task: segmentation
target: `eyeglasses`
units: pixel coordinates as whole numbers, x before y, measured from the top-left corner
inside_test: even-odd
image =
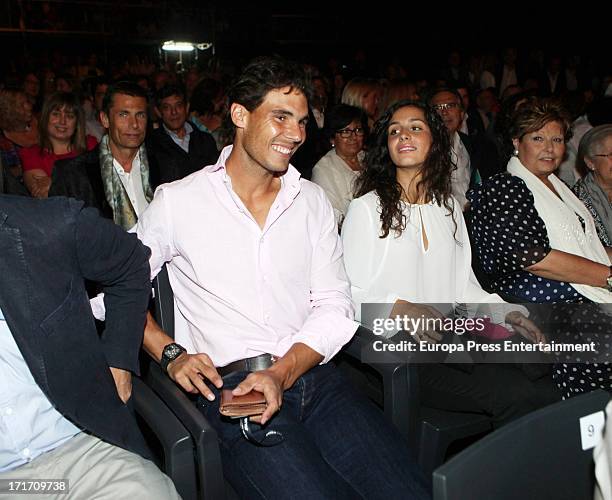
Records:
[[[608,158],[608,159],[612,158],[612,152],[609,152],[605,154],[597,154],[591,155],[595,157]]]
[[[432,106],[436,111],[449,110],[457,108],[460,106],[458,102],[453,102],[451,103],[444,103],[436,104]]]
[[[348,139],[351,135],[355,134],[353,135],[360,137],[364,135],[366,131],[362,128],[358,127],[353,129],[349,128],[346,128],[336,132],[338,134],[343,138]]]

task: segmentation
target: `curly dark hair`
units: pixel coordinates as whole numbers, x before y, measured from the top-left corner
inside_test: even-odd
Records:
[[[451,159],[451,146],[447,129],[435,110],[424,102],[411,100],[402,100],[392,105],[375,124],[370,139],[367,151],[364,170],[356,182],[355,197],[362,196],[374,190],[380,199],[381,238],[387,237],[392,229],[398,238],[406,228],[407,218],[404,212],[401,200],[406,194],[396,178],[396,168],[391,159],[388,148],[388,128],[392,117],[398,109],[409,106],[415,107],[422,110],[432,135],[432,144],[423,165],[421,178],[417,185],[417,192],[425,194],[426,202],[434,202],[446,208],[453,219],[456,234],[457,223],[454,219],[451,198],[451,173],[456,168]]]

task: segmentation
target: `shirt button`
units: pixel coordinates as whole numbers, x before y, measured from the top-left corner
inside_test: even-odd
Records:
[[[264,237],[261,237],[260,242],[260,244],[263,244],[264,242]]]
[[[29,457],[31,453],[29,449],[30,448],[26,448],[22,451],[22,455],[25,457]]]
[[[7,408],[5,411],[5,415],[12,415],[13,411],[13,409],[11,408]]]

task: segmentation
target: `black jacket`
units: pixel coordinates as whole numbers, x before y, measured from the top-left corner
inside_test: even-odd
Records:
[[[502,165],[495,143],[483,134],[467,135],[459,132],[460,138],[470,156],[470,166],[472,171],[477,168],[483,181],[497,173],[505,170],[505,165]]]
[[[37,384],[59,412],[78,426],[108,442],[148,457],[150,453],[131,412],[118,396],[109,367],[113,366],[138,373],[138,355],[142,339],[150,287],[148,249],[142,245],[134,234],[127,233],[110,221],[102,219],[92,209],[84,209],[82,203],[64,198],[41,200],[0,194],[0,275],[2,279],[0,290],[0,305],[10,330]],[[83,279],[101,282],[106,293],[106,328],[101,337],[97,334]]]
[[[49,197],[56,196],[65,196],[83,201],[86,207],[96,207],[104,217],[113,219],[112,209],[106,199],[101,174],[99,159],[99,145],[95,148],[74,158],[56,161],[52,175],[52,182],[49,192]]]
[[[162,184],[178,180],[208,165],[215,164],[219,156],[214,139],[210,134],[200,131],[193,124],[189,142],[189,153],[185,152],[181,147],[176,144],[162,126],[155,130],[147,136],[146,145],[148,153],[151,185],[153,189]]]

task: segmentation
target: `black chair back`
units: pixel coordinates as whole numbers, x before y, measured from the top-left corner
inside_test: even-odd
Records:
[[[603,410],[611,397],[606,391],[598,390],[554,404],[533,412],[495,431],[454,457],[433,472],[434,500],[494,499],[499,500],[573,500],[592,499],[594,486],[593,449],[582,450],[580,418]]]

